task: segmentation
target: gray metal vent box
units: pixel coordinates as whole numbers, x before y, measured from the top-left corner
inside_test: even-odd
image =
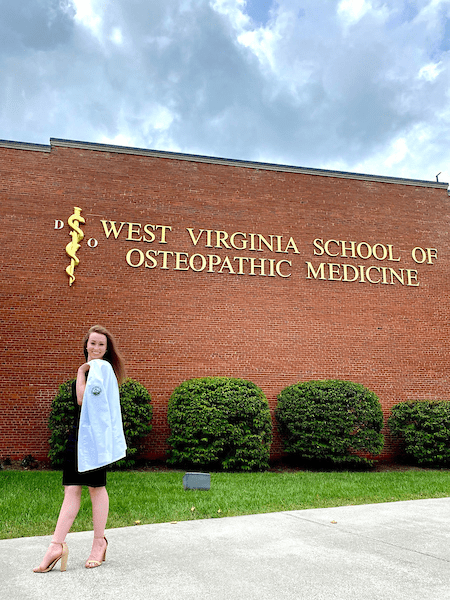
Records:
[[[210,473],[205,473],[187,472],[183,477],[183,485],[185,490],[190,489],[210,490]]]

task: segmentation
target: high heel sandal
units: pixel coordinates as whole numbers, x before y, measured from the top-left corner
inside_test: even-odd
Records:
[[[34,568],[33,571],[36,573],[45,573],[51,571],[55,566],[59,560],[61,560],[60,571],[62,572],[66,571],[67,564],[68,558],[68,548],[66,543],[51,542],[51,544],[56,544],[60,545],[62,550],[60,555],[55,558],[46,568],[42,569],[39,567]]]
[[[105,536],[103,538],[106,543],[106,545],[104,551],[102,560],[98,561],[94,559],[88,558],[88,559],[85,564],[85,568],[95,568],[101,566],[102,562],[106,562],[106,553],[108,545],[108,542]]]

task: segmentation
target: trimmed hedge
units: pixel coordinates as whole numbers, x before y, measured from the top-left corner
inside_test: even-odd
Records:
[[[132,467],[136,462],[139,452],[139,444],[142,438],[152,430],[151,422],[153,411],[150,394],[142,384],[132,379],[126,379],[119,389],[122,417],[127,447],[127,454],[125,458],[115,463],[115,467]],[[71,379],[60,385],[58,392],[53,401],[48,423],[51,432],[49,457],[54,467],[62,467],[64,460],[64,454],[70,430],[75,420],[76,408],[72,398],[72,384],[77,380]]]
[[[380,432],[383,426],[383,414],[378,397],[371,391],[359,384],[347,381],[335,380],[301,382],[287,387],[280,393],[275,414],[284,444],[284,449],[290,458],[298,462],[307,461],[336,464],[371,464],[371,460],[356,453],[375,455],[379,454],[383,448],[384,438]]]
[[[235,470],[246,471],[268,469],[270,446],[272,439],[272,425],[268,402],[262,390],[250,381],[225,377],[207,377],[187,380],[175,389],[168,404],[168,419],[171,430],[171,435],[168,440],[171,447],[168,463],[173,465],[201,467],[211,469]]]
[[[415,400],[397,403],[392,409],[388,424],[393,435],[399,438],[401,448],[407,458],[420,465],[433,466],[450,464],[450,401],[438,400]]]

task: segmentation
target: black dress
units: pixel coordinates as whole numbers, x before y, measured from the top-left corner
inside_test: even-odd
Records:
[[[106,485],[106,467],[80,473],[78,470],[77,459],[77,443],[79,423],[81,411],[81,406],[77,404],[76,389],[76,380],[72,385],[72,399],[76,408],[76,417],[72,428],[69,434],[65,455],[63,469],[63,486],[77,485],[93,487],[102,487]]]

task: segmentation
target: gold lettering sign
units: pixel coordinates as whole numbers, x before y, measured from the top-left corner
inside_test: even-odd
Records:
[[[295,239],[286,235],[249,232],[238,230],[231,233],[223,229],[207,229],[186,227],[187,239],[195,249],[194,254],[171,247],[172,225],[100,219],[105,238],[111,240],[121,239],[135,246],[126,250],[125,261],[132,269],[186,271],[232,275],[288,279],[295,275],[297,255],[302,253]],[[302,263],[306,266],[306,279],[350,283],[364,283],[369,285],[419,287],[419,270],[399,265],[409,258],[403,254],[409,250],[395,250],[393,244],[377,241],[342,240],[340,236],[331,239],[315,238],[312,242],[312,256],[321,258],[319,263],[308,260]],[[74,214],[68,219],[72,240],[66,247],[66,252],[71,258],[71,263],[66,269],[71,287],[75,279],[74,271],[79,262],[76,254],[84,235],[79,225],[86,222],[81,215],[81,208],[74,206]],[[417,264],[433,265],[438,259],[437,248],[416,246],[410,252],[409,259]],[[97,239],[91,238],[87,242],[88,248],[97,248]],[[250,256],[255,253],[272,253],[273,258]],[[290,260],[280,260],[275,254],[289,255]],[[55,229],[60,229],[63,222],[55,219]],[[215,253],[224,249],[227,255],[223,256]],[[160,245],[165,245],[171,249],[159,250]],[[210,253],[201,251],[201,247],[208,249]],[[246,255],[235,255],[243,250]]]

